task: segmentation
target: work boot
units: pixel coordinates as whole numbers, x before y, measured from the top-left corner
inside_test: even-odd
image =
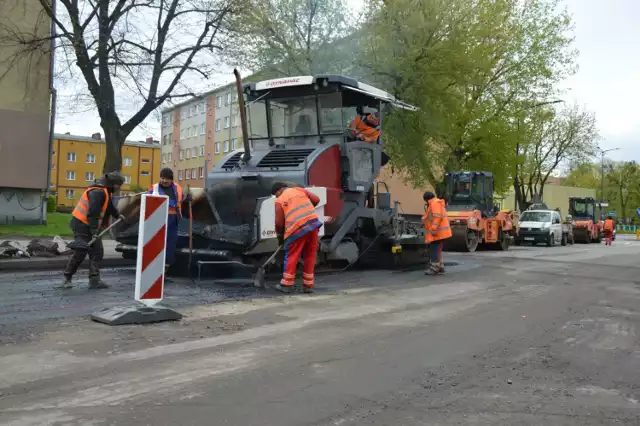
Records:
[[[101,279],[97,278],[95,279],[90,279],[89,284],[89,289],[104,289],[109,288],[109,285],[104,282]]]
[[[443,264],[439,264],[441,265],[438,265],[438,273],[443,274],[445,273],[445,269]]]
[[[312,287],[308,287],[304,286],[303,289],[303,293],[310,294],[314,293],[314,291]]]
[[[57,286],[56,287],[56,288],[63,289],[69,289],[73,288],[72,278],[65,277],[62,283]]]
[[[284,286],[280,284],[279,284],[275,286],[276,290],[280,291],[283,293],[288,294],[292,292],[292,286]]]
[[[425,271],[425,275],[437,275],[439,272],[439,266],[435,265],[429,265]]]

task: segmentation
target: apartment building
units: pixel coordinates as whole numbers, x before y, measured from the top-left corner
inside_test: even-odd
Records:
[[[91,137],[76,136],[68,134],[55,134],[53,143],[51,169],[51,190],[56,198],[56,206],[61,207],[73,207],[86,188],[101,176],[106,154],[106,143],[98,132]],[[122,173],[125,178],[125,182],[120,193],[127,194],[141,189],[145,190],[158,180],[161,167],[160,142],[149,138],[143,142],[127,141],[122,149],[123,161]]]
[[[42,223],[46,221],[46,206],[44,202],[48,186],[48,161],[50,149],[52,120],[52,65],[51,52],[42,47],[25,52],[25,44],[16,39],[17,35],[28,34],[44,40],[51,35],[51,22],[44,13],[40,2],[36,0],[0,2],[0,109],[0,223]]]
[[[205,184],[205,177],[225,154],[240,148],[241,144],[241,130],[238,106],[238,98],[234,83],[213,90],[194,99],[163,111],[161,139],[162,146],[161,153],[161,159],[162,167],[168,167],[173,170],[176,181],[184,187],[203,188]]]

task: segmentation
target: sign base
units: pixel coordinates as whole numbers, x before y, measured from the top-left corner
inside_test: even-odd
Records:
[[[119,306],[103,309],[92,314],[91,319],[95,321],[109,325],[119,325],[144,324],[168,321],[174,321],[182,319],[182,314],[170,308],[160,305],[156,305],[151,307],[140,304],[130,304],[132,305]]]

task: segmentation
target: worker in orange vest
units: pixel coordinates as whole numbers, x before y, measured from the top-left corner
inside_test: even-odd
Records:
[[[608,216],[608,217],[604,222],[604,227],[603,227],[605,238],[605,245],[607,245],[611,246],[612,244],[613,232],[615,228],[615,223],[612,217],[613,216]]]
[[[180,220],[184,217],[184,213],[182,209],[182,202],[192,202],[192,196],[188,193],[185,197],[182,187],[178,184],[174,182],[174,175],[172,169],[168,168],[163,168],[160,172],[160,177],[159,182],[151,186],[148,191],[148,194],[154,194],[165,195],[169,197],[169,203],[167,225],[166,252],[165,261],[165,275],[175,260],[175,255],[178,237],[178,227]]]
[[[119,191],[125,180],[123,176],[117,172],[106,173],[96,184],[88,187],[81,196],[72,213],[70,224],[75,240],[89,243],[99,232],[101,228],[106,227],[110,217],[124,219],[112,203],[112,194]],[[59,288],[73,288],[72,278],[88,254],[90,262],[89,277],[89,289],[102,289],[110,287],[100,279],[100,262],[105,254],[101,239],[97,239],[87,250],[76,249],[70,258],[64,271],[64,280]]]
[[[319,219],[315,211],[315,207],[320,201],[319,197],[303,188],[289,187],[285,182],[275,182],[272,187],[272,194],[277,197],[275,204],[276,213],[275,220],[276,231],[281,246],[284,246],[285,256],[283,276],[281,282],[276,288],[285,293],[290,293],[295,282],[298,261],[302,255],[303,261],[303,292],[312,293],[314,285],[314,271],[319,243],[319,229],[323,224]]]
[[[358,110],[358,115],[354,118],[349,126],[355,138],[362,141],[372,143],[376,143],[380,135],[380,132],[377,127],[380,125],[379,114],[378,112],[364,114],[360,107]]]
[[[434,193],[429,191],[424,193],[423,198],[427,205],[427,209],[422,218],[423,224],[425,228],[425,241],[428,245],[429,255],[429,264],[424,274],[433,275],[445,272],[444,265],[442,258],[443,242],[444,240],[452,237],[452,233],[447,215],[445,205],[445,201],[436,197]]]

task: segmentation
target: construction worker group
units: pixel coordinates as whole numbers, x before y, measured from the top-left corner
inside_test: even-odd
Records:
[[[319,230],[323,224],[314,210],[320,201],[319,197],[303,188],[291,186],[283,182],[275,182],[272,187],[272,195],[276,197],[275,204],[275,226],[280,246],[284,251],[283,276],[277,289],[285,293],[290,293],[295,283],[298,262],[302,259],[303,263],[302,279],[304,292],[312,292],[315,284],[315,275],[314,271],[319,243]],[[64,280],[60,288],[73,288],[72,277],[88,254],[90,263],[89,280],[89,289],[98,289],[109,288],[100,278],[100,263],[104,254],[103,245],[99,236],[100,231],[108,226],[110,216],[126,223],[126,218],[113,206],[112,197],[113,193],[118,191],[124,182],[124,178],[119,172],[106,173],[100,180],[86,189],[75,207],[70,224],[77,244],[73,246],[73,252],[64,271]],[[425,240],[428,245],[429,255],[429,262],[425,273],[430,275],[441,274],[445,271],[442,256],[443,241],[452,235],[445,207],[445,201],[438,198],[431,192],[425,192],[424,198],[427,208],[422,220],[425,228]],[[190,194],[185,194],[181,186],[174,182],[172,169],[161,169],[159,181],[148,189],[147,193],[165,195],[169,198],[169,209],[167,221],[167,232],[165,273],[175,260],[179,221],[185,216],[184,203],[189,203],[193,200]]]
[[[88,187],[81,196],[72,213],[70,224],[75,240],[70,246],[73,252],[63,273],[64,279],[59,288],[73,288],[72,278],[88,254],[89,260],[89,289],[104,289],[110,287],[100,278],[100,264],[104,255],[103,243],[99,237],[100,231],[108,227],[110,216],[126,223],[126,217],[119,213],[113,203],[112,196],[119,191],[125,180],[119,172],[112,172],[106,174],[94,184]],[[172,169],[167,168],[161,169],[159,182],[153,185],[148,189],[147,194],[167,195],[169,199],[169,206],[168,210],[165,273],[175,260],[175,254],[178,236],[178,225],[181,218],[185,217],[183,205],[192,201],[191,194],[184,194],[182,187],[174,182]]]

